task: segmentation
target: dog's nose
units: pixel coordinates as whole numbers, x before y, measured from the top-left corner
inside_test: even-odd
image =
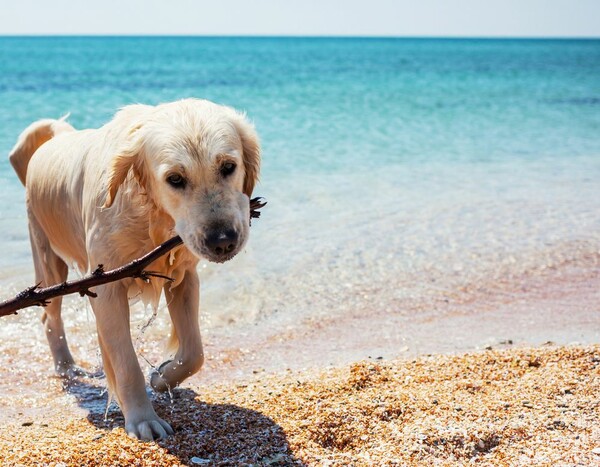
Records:
[[[226,230],[219,230],[211,232],[206,236],[205,243],[206,247],[212,252],[220,256],[230,253],[236,248],[238,240],[238,233],[232,229],[228,229]]]

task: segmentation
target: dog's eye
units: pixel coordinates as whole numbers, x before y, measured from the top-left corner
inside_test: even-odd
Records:
[[[186,180],[180,175],[176,174],[172,174],[167,177],[167,181],[172,187],[177,188],[185,188],[186,184]]]
[[[236,168],[236,164],[231,162],[225,162],[221,167],[220,172],[223,177],[226,177],[230,175],[234,172]]]

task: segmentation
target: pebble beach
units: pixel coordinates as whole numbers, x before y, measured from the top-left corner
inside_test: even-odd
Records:
[[[242,384],[233,383],[205,388],[199,393],[186,389],[175,390],[171,398],[155,400],[160,415],[170,420],[176,431],[176,435],[164,441],[144,443],[129,438],[121,428],[115,428],[98,413],[83,418],[43,417],[35,419],[19,417],[5,423],[0,438],[0,462],[4,465],[96,466],[101,465],[171,466],[190,465],[354,465],[358,466],[387,465],[596,465],[600,460],[600,407],[598,397],[600,385],[600,346],[548,347],[498,351],[492,350],[455,356],[435,356],[386,362],[364,362],[316,373],[303,372],[257,378]]]

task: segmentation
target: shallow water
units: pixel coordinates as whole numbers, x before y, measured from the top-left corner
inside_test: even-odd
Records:
[[[522,285],[551,271],[578,270],[588,279],[599,267],[600,241],[600,41],[301,39],[104,38],[0,38],[0,152],[7,154],[20,131],[37,118],[59,116],[71,111],[70,122],[79,128],[101,126],[120,106],[135,102],[156,103],[191,96],[204,97],[245,110],[255,122],[263,143],[263,175],[255,193],[270,200],[260,219],[254,222],[247,250],[225,265],[202,264],[202,323],[209,353],[220,362],[252,358],[253,346],[279,340],[301,328],[315,330],[329,322],[360,314],[384,327],[393,325],[385,317],[421,314],[429,319],[448,319],[437,303],[477,296],[478,303],[486,303],[486,290],[518,301]],[[33,282],[23,198],[24,191],[4,158],[0,162],[0,297],[9,296]],[[15,367],[34,352],[42,369],[50,365],[37,311],[23,311],[19,317],[3,319],[0,329],[5,364]],[[77,355],[89,368],[100,365],[92,315],[83,298],[66,300],[68,326]],[[159,364],[160,346],[154,342],[168,332],[168,319],[161,309],[157,321],[142,335],[140,331],[150,312],[137,311],[134,332],[138,353]],[[349,342],[339,353],[354,358],[369,350]],[[400,338],[389,342],[389,356],[400,353]],[[574,336],[564,324],[565,342]],[[295,354],[285,356],[293,367]],[[314,353],[328,351],[315,345]],[[27,335],[27,347],[18,342]]]

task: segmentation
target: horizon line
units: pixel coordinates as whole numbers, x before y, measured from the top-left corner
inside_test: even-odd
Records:
[[[569,36],[565,35],[529,35],[467,35],[463,36],[457,35],[354,35],[347,34],[336,35],[309,34],[305,35],[289,34],[144,34],[116,33],[112,34],[102,33],[32,33],[17,34],[9,33],[0,33],[0,38],[241,38],[264,39],[377,39],[408,39],[459,40],[572,40],[600,40],[600,34],[596,36],[578,35]]]

